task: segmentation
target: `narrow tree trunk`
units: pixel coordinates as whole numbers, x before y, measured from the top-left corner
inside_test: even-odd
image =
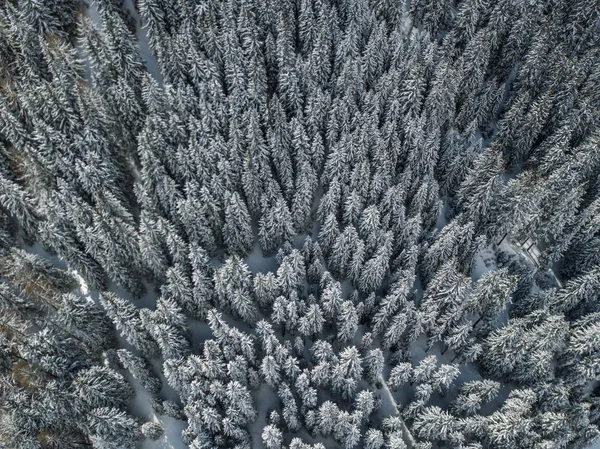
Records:
[[[507,236],[508,233],[505,233],[500,241],[496,244],[497,246],[501,244]]]

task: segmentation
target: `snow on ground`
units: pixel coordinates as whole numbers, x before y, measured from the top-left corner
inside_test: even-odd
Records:
[[[160,418],[165,430],[163,436],[156,441],[146,440],[142,443],[142,449],[188,449],[188,446],[183,443],[181,437],[181,432],[187,428],[187,422],[178,420],[167,416],[161,416]]]
[[[91,295],[90,294],[89,288],[86,282],[82,276],[76,271],[72,269],[71,273],[76,279],[80,287],[80,292],[82,296],[86,298],[88,302],[94,303],[95,302]]]
[[[68,270],[67,264],[61,259],[56,255],[52,255],[47,252],[40,244],[36,242],[32,247],[23,243],[21,244],[21,248],[28,253],[37,255],[52,263],[55,266],[63,270]]]
[[[384,417],[390,416],[394,416],[399,415],[398,406],[391,391],[390,390],[385,381],[382,381],[382,388],[378,390],[382,399],[381,409],[379,410],[379,414]],[[407,445],[408,449],[412,449],[415,445],[415,441],[406,425],[402,419],[402,425],[403,439]]]
[[[588,449],[600,449],[600,439],[597,439],[592,445],[587,448]]]
[[[471,274],[471,278],[476,281],[487,272],[490,271],[496,270],[497,268],[495,252],[491,246],[481,249],[475,256],[475,261],[473,270]]]
[[[269,272],[277,273],[278,263],[275,257],[264,257],[261,250],[258,241],[258,239],[255,235],[255,243],[252,252],[248,256],[245,261],[253,275],[260,273],[265,274]]]
[[[449,204],[448,199],[447,197],[443,197],[442,200],[443,201],[441,210],[438,216],[436,221],[435,228],[436,229],[441,231],[443,228],[447,223],[447,219],[450,208]]]
[[[344,300],[346,300],[350,298],[353,293],[354,293],[355,289],[351,282],[347,281],[344,281],[340,283],[340,284],[342,292],[342,296]]]
[[[187,449],[187,445],[183,443],[181,435],[183,430],[187,428],[187,422],[170,417],[156,414],[152,407],[150,402],[151,396],[141,385],[137,380],[135,380],[127,370],[121,370],[122,373],[134,389],[135,395],[134,399],[130,403],[128,409],[131,414],[141,419],[145,422],[149,421],[160,422],[164,427],[164,433],[157,441],[145,440],[142,443],[142,449]],[[163,387],[158,395],[161,399],[165,399],[180,403],[177,392],[170,387],[162,375],[159,369],[155,367],[161,363],[152,363],[154,373],[159,375],[162,381]]]
[[[279,399],[275,392],[266,384],[262,384],[259,389],[251,392],[257,409],[257,419],[247,427],[252,437],[252,445],[253,449],[264,449],[265,447],[261,437],[263,428],[266,426],[268,415],[275,410],[279,411],[280,408]]]

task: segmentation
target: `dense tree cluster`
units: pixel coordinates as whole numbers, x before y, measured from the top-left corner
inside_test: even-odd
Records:
[[[190,448],[384,448],[582,449],[600,435],[600,104],[600,8],[591,0],[461,0],[393,2],[388,0],[96,0],[89,6],[78,0],[11,0],[0,5],[0,448],[134,449],[144,440],[161,440],[166,422],[186,421],[181,441]],[[130,407],[135,394],[143,396],[153,416]]]

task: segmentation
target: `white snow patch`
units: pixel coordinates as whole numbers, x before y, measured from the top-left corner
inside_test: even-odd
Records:
[[[264,449],[265,445],[263,444],[261,435],[264,427],[266,426],[267,419],[270,413],[274,410],[279,411],[280,408],[279,399],[275,392],[266,384],[262,384],[259,389],[251,392],[254,402],[257,406],[257,419],[247,427],[252,437],[252,449]]]
[[[600,438],[597,438],[593,444],[586,449],[600,449]]]
[[[257,239],[255,239],[256,242],[252,251],[248,256],[245,261],[253,275],[255,275],[258,273],[266,274],[268,272],[277,273],[278,263],[275,257],[264,257],[257,241]]]
[[[146,421],[161,422],[164,428],[164,433],[158,440],[154,441],[146,439],[142,443],[142,449],[186,449],[187,447],[183,442],[181,436],[182,432],[187,426],[186,422],[169,417],[156,414],[151,405],[150,401],[151,395],[143,388],[139,382],[132,377],[128,371],[122,371],[127,379],[134,389],[135,396],[128,406],[130,413]],[[163,377],[163,390],[161,390],[161,397],[166,385],[166,382]]]
[[[443,196],[442,201],[442,207],[436,221],[435,228],[436,229],[441,231],[447,223],[447,219],[446,218],[448,215],[450,207],[449,205],[448,198]]]
[[[495,253],[492,247],[489,246],[479,251],[475,256],[475,263],[471,275],[472,281],[477,281],[484,274],[489,271],[493,271],[498,269],[496,261]]]
[[[382,388],[378,391],[382,391],[381,399],[382,397],[382,402],[379,414],[385,417],[390,416],[395,416],[399,415],[398,406],[386,382],[382,380]],[[403,438],[409,449],[414,447],[415,441],[410,432],[408,428],[401,418],[402,424],[402,428]]]

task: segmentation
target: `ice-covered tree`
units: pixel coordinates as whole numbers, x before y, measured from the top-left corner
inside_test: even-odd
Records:
[[[259,229],[258,233],[260,245],[264,255],[268,256],[273,255],[282,244],[290,240],[294,234],[292,217],[288,208],[283,199],[279,199],[273,206],[269,208],[259,221]]]
[[[367,431],[364,438],[365,449],[381,449],[384,445],[384,437],[382,432],[378,429],[369,428]]]
[[[494,219],[490,217],[494,199],[499,193],[503,185],[504,177],[504,167],[505,163],[502,153],[491,148],[489,148],[475,158],[473,168],[469,170],[460,186],[457,194],[459,205],[465,211],[467,219],[481,226],[482,221]]]
[[[217,298],[221,306],[233,311],[236,315],[246,321],[251,322],[255,321],[256,311],[256,307],[252,295],[252,279],[247,265],[238,256],[234,256],[226,260],[224,266],[214,272],[214,287]]]
[[[282,447],[283,439],[283,435],[281,430],[274,425],[271,424],[264,427],[261,436],[263,442],[268,449],[279,449]]]
[[[75,388],[78,396],[91,407],[119,407],[125,405],[129,399],[133,396],[133,389],[120,374],[108,368],[100,367],[93,367],[89,369],[80,371],[74,380]]]
[[[459,375],[460,371],[457,365],[442,364],[436,371],[432,374],[430,383],[434,390],[439,391],[444,396],[454,381]]]
[[[173,301],[161,297],[157,302],[156,310],[142,309],[140,313],[141,322],[147,331],[157,343],[165,359],[182,357],[188,354],[190,350],[190,344],[187,336],[186,319],[182,312],[181,308]]]
[[[387,382],[391,389],[396,390],[401,386],[406,383],[410,382],[413,376],[413,368],[411,362],[402,362],[393,367],[391,371]]]
[[[380,348],[376,348],[369,351],[366,356],[364,360],[365,366],[365,374],[368,381],[374,384],[382,379],[383,371],[385,360],[383,353]]]
[[[163,435],[164,429],[163,425],[159,422],[155,422],[151,421],[152,422],[147,422],[142,425],[140,429],[143,436],[151,440],[157,440]]]
[[[162,388],[162,384],[159,378],[153,373],[149,364],[146,360],[141,357],[135,355],[126,349],[119,349],[117,352],[119,360],[123,367],[129,371],[134,378],[140,382],[145,390],[154,394],[159,392]]]
[[[474,325],[475,327],[481,319],[491,320],[495,318],[500,314],[505,311],[512,298],[513,294],[517,288],[518,277],[513,275],[509,275],[507,269],[499,269],[501,270],[490,271],[486,273],[475,283],[473,291],[468,300],[470,310],[480,316]]]
[[[498,393],[500,388],[500,383],[487,379],[480,381],[471,381],[464,384],[460,387],[459,393],[451,405],[452,410],[461,415],[473,415],[480,411],[482,406],[493,400]]]
[[[418,414],[413,423],[412,428],[417,436],[430,440],[447,441],[452,433],[460,429],[460,422],[455,417],[436,406],[426,407],[420,414]]]
[[[231,254],[236,254],[243,256],[247,254],[252,250],[253,242],[253,232],[251,224],[251,219],[248,210],[244,201],[237,192],[233,192],[229,197],[225,210],[225,221],[223,231],[223,237],[227,250]]]
[[[420,305],[420,309],[425,328],[428,331],[436,338],[441,338],[447,331],[447,329],[461,321],[465,314],[470,292],[470,279],[458,271],[455,260],[451,260],[445,264],[438,270],[425,291]]]
[[[337,320],[337,333],[338,339],[342,342],[344,342],[352,340],[358,328],[358,316],[356,310],[352,301],[345,301],[341,304]]]
[[[158,345],[150,336],[143,323],[135,306],[129,302],[109,292],[103,292],[100,296],[100,302],[107,312],[107,315],[113,320],[116,328],[127,341],[138,350],[147,357],[154,357],[159,351]]]

